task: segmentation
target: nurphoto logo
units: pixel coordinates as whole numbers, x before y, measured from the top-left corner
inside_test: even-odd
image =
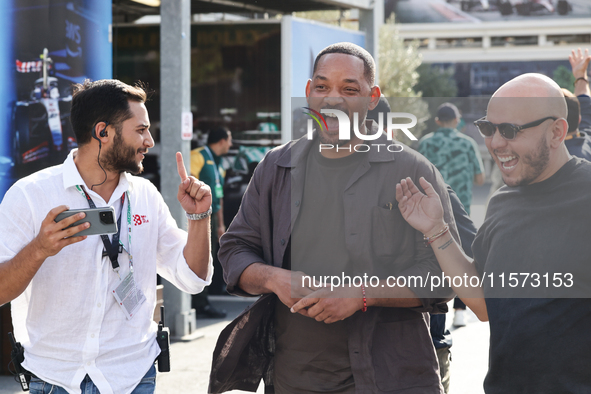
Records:
[[[389,141],[393,140],[394,130],[401,130],[410,140],[414,141],[418,139],[408,130],[417,124],[417,119],[415,115],[408,113],[387,112],[385,117],[386,121],[386,127],[384,127],[384,113],[378,113],[378,120],[379,130],[374,134],[362,134],[359,130],[359,113],[353,112],[353,131],[356,137],[363,141],[372,141],[378,139],[382,134],[385,129]],[[308,119],[307,126],[307,139],[313,140],[314,121],[320,130],[328,130],[327,121],[323,115],[338,119],[339,135],[339,141],[349,141],[351,138],[351,123],[349,117],[345,112],[335,109],[329,108],[321,109],[319,112],[308,107],[304,107],[311,119]],[[385,146],[388,151],[395,152],[399,152],[403,150],[403,146],[395,143],[390,145],[380,144],[371,144],[379,150],[381,146]],[[370,144],[358,144],[352,148],[357,152],[366,152],[371,149]],[[332,144],[320,144],[320,152],[323,149],[332,149],[336,147]],[[411,121],[408,123],[394,123],[393,119],[407,118]],[[336,149],[351,149],[351,147],[344,148],[337,145]]]

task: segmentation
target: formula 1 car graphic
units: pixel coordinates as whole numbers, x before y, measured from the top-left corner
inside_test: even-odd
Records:
[[[475,5],[480,5],[481,9],[485,11],[489,10],[490,7],[489,0],[461,0],[459,1],[461,9],[461,10],[467,12],[471,11],[473,7],[477,6]],[[453,0],[445,0],[449,3],[453,2],[451,1]]]
[[[474,7],[478,6],[481,11],[497,10],[504,16],[513,14],[514,10],[519,15],[527,16],[534,12],[543,12],[552,13],[556,12],[561,15],[565,15],[572,10],[571,4],[566,0],[558,0],[557,2],[550,0],[465,0],[459,0],[460,6],[462,11],[468,12],[472,11]],[[445,0],[450,4],[453,0]]]
[[[509,15],[513,13],[513,8],[520,15],[530,15],[531,12],[544,11],[550,13],[556,12],[561,15],[566,15],[571,10],[571,6],[567,0],[558,0],[555,7],[553,0],[498,0],[498,9],[502,15]]]
[[[69,121],[72,95],[61,95],[58,79],[48,75],[52,69],[52,60],[48,55],[48,51],[46,47],[39,60],[25,61],[16,60],[16,72],[21,73],[30,73],[39,72],[42,76],[34,82],[34,86],[28,99],[17,101],[14,106],[12,116],[13,129],[12,134],[12,147],[14,163],[18,173],[23,173],[22,168],[38,161],[43,161],[45,165],[52,165],[62,162],[70,150],[77,146],[75,137]]]

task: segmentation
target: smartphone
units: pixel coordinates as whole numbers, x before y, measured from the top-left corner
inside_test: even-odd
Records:
[[[55,221],[58,222],[68,217],[76,214],[80,212],[85,212],[86,216],[67,227],[68,228],[84,223],[90,222],[90,227],[75,234],[73,236],[95,235],[110,234],[118,233],[117,224],[115,221],[115,212],[113,207],[104,207],[102,208],[91,208],[67,210],[57,215]]]

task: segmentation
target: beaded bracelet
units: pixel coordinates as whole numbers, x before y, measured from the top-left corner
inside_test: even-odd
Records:
[[[423,237],[425,244],[426,248],[427,247],[437,239],[439,238],[449,231],[449,227],[446,223],[441,231],[432,236],[428,237],[425,234]]]
[[[363,308],[361,310],[362,312],[366,312],[367,310],[367,304],[365,288],[363,284],[361,286],[363,297]]]

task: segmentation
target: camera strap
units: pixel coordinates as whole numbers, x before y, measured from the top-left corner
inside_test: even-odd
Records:
[[[104,246],[103,257],[108,256],[111,262],[112,267],[115,272],[119,274],[118,254],[122,252],[122,246],[120,243],[121,219],[124,204],[125,200],[125,193],[123,193],[121,197],[121,208],[117,222],[117,233],[113,234],[111,242],[106,234],[100,235]],[[95,203],[85,190],[83,186],[76,186],[81,193],[86,198],[90,208],[96,208]]]

